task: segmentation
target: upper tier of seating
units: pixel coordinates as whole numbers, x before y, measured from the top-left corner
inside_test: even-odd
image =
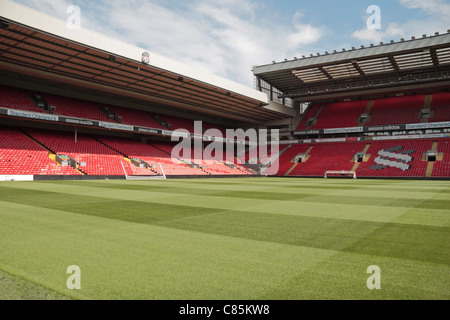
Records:
[[[432,95],[431,106],[432,108],[435,107],[447,106],[448,108],[450,105],[450,92],[437,92]]]
[[[156,121],[153,115],[145,111],[125,108],[121,107],[113,106],[107,106],[115,115],[121,117],[120,123],[141,126],[145,127],[163,129],[168,129],[163,127],[160,123]]]
[[[40,93],[32,92],[28,93],[24,90],[18,88],[0,85],[0,107],[43,113],[48,112],[41,108],[37,107],[30,95],[38,94],[51,106],[55,107],[51,112],[56,115],[108,122],[119,122],[124,124],[142,126],[151,128],[175,130],[178,129],[185,129],[193,133],[194,131],[194,120],[190,120],[178,117],[160,114],[152,114],[145,111],[109,105],[106,106],[114,115],[118,116],[117,118],[111,117],[101,109],[105,106],[88,101],[81,100],[45,93]],[[221,126],[215,125],[207,122],[203,122],[203,131],[212,128],[218,128],[224,135],[225,129]]]
[[[384,98],[374,100],[370,115],[369,121],[366,122],[365,125],[385,125],[396,124],[417,123],[422,121],[419,115],[420,111],[424,108],[425,99],[426,95],[415,95],[413,96],[408,96]]]
[[[438,92],[431,95],[431,104],[427,107],[426,94],[374,99],[371,108],[369,108],[369,100],[343,102],[323,103],[315,103],[308,108],[302,118],[297,130],[334,128],[349,127],[355,127],[359,125],[360,116],[369,110],[368,119],[363,125],[368,126],[416,123],[424,121],[433,122],[446,121],[450,120],[450,93],[446,92]],[[430,119],[421,119],[421,110],[430,108],[431,114]],[[311,119],[315,119],[315,123],[311,124],[306,123]]]
[[[325,104],[322,111],[320,112],[317,123],[312,126],[311,125],[311,129],[321,128],[348,127],[353,127],[358,125],[358,118],[364,111],[368,103],[367,99],[362,101],[338,102]]]
[[[188,130],[190,132],[194,132],[194,123],[192,120],[184,119],[172,116],[164,115],[159,115],[159,116],[167,125],[169,130],[173,130],[182,129]]]
[[[42,109],[37,107],[31,99],[26,93],[25,91],[17,88],[4,86],[0,86],[0,107],[36,112],[44,113],[45,111]]]
[[[296,130],[350,127],[355,127],[359,125],[360,115],[368,111],[368,119],[363,125],[369,126],[412,123],[416,123],[424,121],[433,122],[450,120],[450,92],[438,92],[430,95],[430,119],[421,119],[420,111],[427,107],[427,95],[424,94],[374,99],[371,109],[369,100],[326,103],[316,103],[308,108]],[[125,124],[171,130],[184,129],[194,133],[194,121],[178,117],[159,114],[154,114],[144,111],[115,106],[107,106],[118,118],[112,118],[102,111],[102,106],[95,103],[46,93],[39,94],[51,105],[55,107],[51,112],[58,115],[110,122],[119,122]],[[48,111],[36,106],[29,93],[24,90],[13,87],[0,86],[0,106],[10,108],[43,113]],[[212,128],[217,128],[225,135],[225,128],[204,122],[203,131]],[[307,123],[309,119],[316,119],[313,123]]]
[[[315,117],[320,109],[321,109],[322,105],[318,103],[315,103],[308,107],[304,114],[303,115],[299,125],[297,128],[297,130],[303,130],[311,128],[309,127],[307,123],[309,119],[311,119]]]
[[[86,119],[102,121],[109,122],[114,122],[114,120],[107,117],[96,104],[88,101],[79,100],[55,95],[47,94],[40,94],[50,105],[55,106],[53,113],[58,115],[81,118]]]
[[[437,93],[433,94],[431,104],[432,117],[431,118],[432,120],[437,122],[442,121],[449,121],[450,119],[450,93],[448,92],[439,92],[441,93]]]

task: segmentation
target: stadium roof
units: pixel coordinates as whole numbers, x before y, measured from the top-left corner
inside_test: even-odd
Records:
[[[285,109],[271,107],[266,94],[223,78],[197,70],[188,66],[154,53],[149,52],[149,63],[144,63],[142,57],[146,50],[85,29],[72,29],[67,27],[66,22],[39,12],[8,0],[0,2],[0,70],[3,77],[27,79],[36,82],[47,82],[76,89],[81,88],[90,92],[99,92],[123,99],[155,106],[163,113],[168,110],[182,110],[246,122],[263,122],[287,117]]]
[[[356,93],[360,95],[362,93],[409,90],[418,88],[445,87],[450,87],[450,33],[440,35],[437,33],[432,36],[423,35],[419,40],[413,37],[409,40],[402,39],[398,42],[382,43],[368,47],[352,48],[347,50],[328,52],[290,60],[254,67],[253,72],[255,76],[273,86],[283,93],[279,97],[295,98],[301,101],[312,101],[316,99],[345,97]]]

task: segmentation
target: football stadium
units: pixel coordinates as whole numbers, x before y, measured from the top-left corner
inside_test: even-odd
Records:
[[[245,300],[263,302],[245,309],[224,303],[223,314],[268,313],[270,300],[448,300],[450,263],[450,31],[287,59],[253,66],[254,88],[194,68],[150,51],[84,28],[68,28],[66,22],[9,0],[0,1],[0,300]]]

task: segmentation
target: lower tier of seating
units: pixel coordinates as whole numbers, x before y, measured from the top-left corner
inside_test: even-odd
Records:
[[[15,129],[7,128],[0,128],[0,175],[81,175],[81,173],[69,166],[61,166],[50,158],[51,153],[23,133]]]
[[[291,172],[290,175],[323,176],[324,172],[328,170],[351,170],[354,164],[351,160],[356,153],[363,151],[365,143],[361,142],[351,142],[347,143],[319,143],[309,150],[309,158],[304,162],[299,163]]]
[[[190,151],[180,155],[172,152],[178,143],[155,141],[146,143],[128,138],[105,136],[92,136],[79,133],[32,129],[17,129],[9,127],[0,127],[0,175],[116,175],[120,176],[132,175],[247,175],[251,172],[240,164],[238,159],[223,154],[223,158],[212,161],[202,161],[201,152]],[[337,142],[297,144],[284,148],[280,148],[281,154],[280,158],[275,158],[278,162],[278,172],[270,171],[269,175],[288,176],[323,176],[326,171],[356,171],[357,177],[450,177],[450,139],[441,138],[437,139],[425,139]],[[76,166],[62,166],[56,161],[56,157],[68,157],[76,161]],[[434,153],[434,158],[429,156],[429,152]],[[229,163],[230,158],[235,161]]]
[[[277,175],[282,176],[324,176],[325,171],[355,171],[358,177],[409,177],[413,178],[436,177],[450,177],[450,139],[441,138],[439,139],[422,139],[357,142],[322,143],[294,145],[286,150],[280,158],[280,169]],[[301,162],[296,163],[296,156],[306,153]],[[436,154],[435,160],[428,157],[428,152]],[[358,163],[358,154],[361,158]]]
[[[436,161],[434,165],[432,176],[435,177],[450,177],[450,139],[446,139],[446,140],[439,141],[437,147],[438,157],[439,157],[441,161]],[[442,156],[439,155],[442,154]]]
[[[405,141],[403,140],[392,141],[372,142],[367,152],[370,156],[367,162],[361,162],[356,171],[358,176],[370,176],[393,177],[425,177],[428,161],[423,160],[423,154],[432,149],[433,140],[429,139]]]

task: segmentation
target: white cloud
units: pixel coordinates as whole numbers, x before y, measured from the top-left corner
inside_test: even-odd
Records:
[[[425,1],[421,0],[399,0],[399,3],[407,9],[417,9],[424,13],[424,18],[419,20],[418,19],[414,19],[401,23],[389,23],[385,28],[383,21],[383,12],[381,12],[382,24],[382,28],[378,30],[374,29],[363,28],[352,33],[352,37],[364,42],[374,42],[394,40],[399,40],[400,37],[422,36],[422,34],[432,35],[436,32],[446,32],[448,27],[448,18],[450,15],[450,3],[440,0],[429,0]]]
[[[400,38],[405,36],[405,32],[404,27],[396,23],[390,23],[387,28],[381,30],[364,28],[353,32],[352,37],[353,37],[363,42],[371,42],[376,43],[387,40],[396,40]]]
[[[227,5],[222,4],[218,6],[210,1],[198,1],[196,12],[208,20],[207,28],[208,34],[219,50],[219,61],[223,62],[221,75],[252,86],[252,77],[251,69],[253,65],[264,64],[274,60],[280,60],[286,57],[292,57],[300,51],[303,45],[313,43],[319,40],[321,36],[321,29],[307,24],[300,23],[300,14],[296,13],[292,18],[292,23],[278,24],[274,21],[263,19],[262,21],[257,18],[255,12],[258,7],[248,0],[226,1]]]
[[[444,16],[450,16],[450,4],[443,0],[429,0],[425,1],[421,0],[400,0],[400,3],[405,7],[411,9],[420,9],[431,15]]]
[[[311,25],[302,23],[301,19],[304,15],[298,10],[293,17],[293,25],[295,29],[295,32],[291,34],[287,37],[289,48],[295,48],[299,46],[316,42],[320,38],[322,34],[322,29],[318,28]]]
[[[66,11],[68,7],[72,4],[70,1],[64,0],[25,0],[23,1],[17,1],[17,2],[37,10],[58,18],[62,19],[66,19],[67,15]]]
[[[73,2],[81,7],[81,26],[108,35],[190,65],[196,68],[251,86],[253,85],[252,66],[267,63],[273,60],[281,60],[286,57],[293,57],[305,51],[305,46],[313,44],[322,37],[323,28],[302,22],[301,12],[295,12],[289,19],[266,19],[260,16],[262,3],[251,0],[197,0],[172,3],[165,1],[128,0],[88,1],[79,0]],[[20,2],[44,12],[63,19],[67,18],[66,9],[71,3],[67,0],[21,0]]]

